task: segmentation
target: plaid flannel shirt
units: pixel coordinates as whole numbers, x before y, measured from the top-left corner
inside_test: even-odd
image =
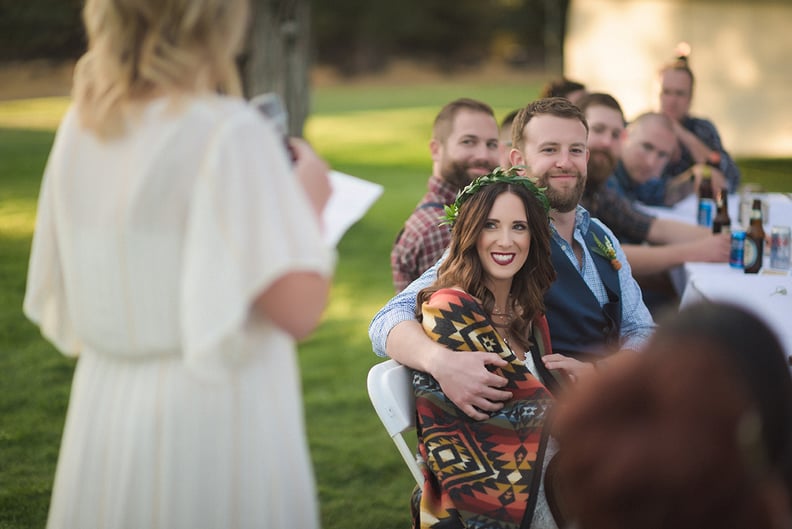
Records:
[[[439,226],[439,218],[444,213],[441,207],[421,207],[422,205],[434,203],[446,205],[454,202],[459,189],[437,176],[431,176],[428,182],[428,190],[406,222],[403,229],[393,247],[391,254],[391,264],[394,287],[398,293],[437,261],[450,243],[451,236],[449,226]]]
[[[597,218],[613,231],[618,240],[623,244],[640,244],[646,241],[650,227],[655,217],[638,210],[632,202],[619,194],[613,189],[604,186],[596,190],[592,191],[587,190],[581,199],[581,204],[592,216]]]

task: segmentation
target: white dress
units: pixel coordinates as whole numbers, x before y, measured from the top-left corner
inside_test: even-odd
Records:
[[[64,355],[79,355],[58,463],[48,521],[49,529],[318,528],[317,496],[306,442],[299,375],[293,339],[269,322],[248,319],[251,301],[276,279],[295,269],[331,274],[336,255],[324,246],[308,201],[291,170],[281,142],[270,123],[240,100],[207,95],[175,108],[161,100],[142,106],[130,131],[122,138],[103,142],[81,128],[74,109],[69,110],[57,134],[42,184],[24,310]]]

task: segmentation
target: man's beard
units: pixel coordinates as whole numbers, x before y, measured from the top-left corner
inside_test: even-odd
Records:
[[[550,174],[546,173],[538,178],[539,185],[546,188],[545,193],[552,208],[559,212],[564,213],[574,210],[577,206],[582,196],[585,187],[586,177],[579,172],[576,172],[577,179],[574,187],[570,189],[558,190],[550,186],[551,179]]]
[[[459,189],[463,188],[469,184],[477,177],[468,171],[472,168],[482,168],[490,172],[497,166],[491,165],[484,162],[469,163],[465,162],[451,161],[450,163],[444,164],[441,168],[441,175],[443,179]]]
[[[587,176],[586,189],[592,191],[599,189],[605,184],[608,179],[613,173],[616,167],[617,161],[611,152],[605,149],[594,148],[590,148],[590,155],[587,166]]]

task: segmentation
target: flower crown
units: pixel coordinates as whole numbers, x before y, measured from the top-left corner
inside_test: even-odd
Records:
[[[550,207],[549,202],[545,194],[546,187],[539,188],[534,178],[517,174],[516,170],[519,166],[508,169],[504,169],[500,167],[495,168],[492,172],[477,178],[459,192],[454,203],[449,205],[444,206],[445,215],[440,217],[441,221],[440,226],[444,225],[453,226],[456,221],[459,211],[462,204],[484,187],[490,185],[498,183],[504,183],[521,186],[525,188],[535,196],[543,207],[546,213],[549,213]]]

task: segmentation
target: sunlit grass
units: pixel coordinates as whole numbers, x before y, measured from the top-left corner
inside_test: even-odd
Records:
[[[22,200],[20,201],[4,201],[0,206],[0,219],[2,219],[0,226],[0,238],[12,237],[17,238],[31,237],[35,220],[35,207],[30,200]]]
[[[365,85],[343,85],[319,88],[315,91],[312,101],[312,110],[318,114],[397,109],[422,107],[431,109],[431,119],[439,108],[451,100],[462,97],[479,99],[492,105],[497,117],[501,117],[513,109],[523,106],[536,96],[540,88],[539,81],[528,79],[492,80],[482,75],[476,82],[460,82],[451,80],[424,84],[409,83],[405,78],[404,84],[382,85],[373,86]]]
[[[308,121],[305,128],[306,136],[320,152],[332,153],[333,158],[346,160],[358,164],[371,164],[384,166],[421,165],[429,166],[427,154],[434,109],[410,108],[312,116]]]
[[[24,99],[20,100],[0,101],[0,127],[53,131],[62,118],[68,106],[70,99],[66,97],[50,97],[46,98]]]

